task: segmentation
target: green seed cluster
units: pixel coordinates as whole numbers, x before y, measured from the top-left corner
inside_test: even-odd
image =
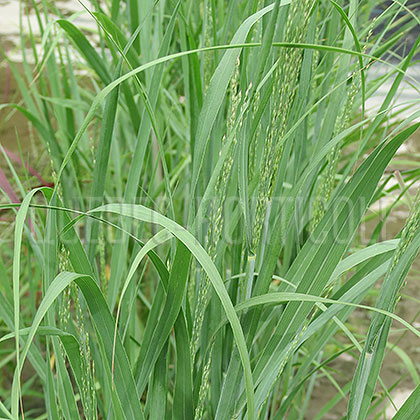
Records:
[[[63,294],[59,310],[61,328],[67,332],[71,313],[71,301],[73,301],[76,313],[77,325],[77,330],[79,334],[80,348],[80,358],[82,366],[82,382],[83,392],[81,396],[87,420],[96,420],[97,416],[96,411],[96,396],[94,386],[94,364],[91,355],[88,330],[85,324],[84,316],[79,297],[79,289],[73,281],[65,290]],[[60,272],[71,271],[71,263],[69,257],[69,251],[62,245],[58,258],[59,260],[59,268]],[[65,354],[63,347],[61,348],[63,358]]]
[[[296,334],[292,342],[289,346],[283,359],[278,368],[278,372],[276,378],[266,396],[264,401],[262,405],[264,405],[273,391],[273,389],[278,382],[283,372],[283,371],[291,356],[294,354],[300,339],[305,332],[309,324],[309,322],[307,322],[302,328],[300,332],[301,333]]]
[[[71,287],[71,294],[74,304],[76,310],[77,324],[79,334],[80,346],[81,366],[83,374],[82,375],[82,399],[85,411],[86,420],[97,420],[96,403],[96,396],[94,382],[94,363],[91,356],[91,351],[89,341],[89,334],[85,324],[84,315],[81,306],[79,296],[79,290],[76,284],[72,282]]]
[[[338,171],[338,164],[341,151],[340,144],[334,146],[327,158],[327,164],[318,186],[312,208],[312,217],[310,227],[311,232],[314,230],[324,215],[333,190],[336,175]],[[351,86],[346,92],[346,100],[336,121],[333,135],[336,136],[348,127],[355,98],[360,89],[360,76],[355,72],[353,75]]]
[[[212,14],[211,1],[207,0],[206,5],[206,20],[204,42],[204,46],[209,46],[213,45],[213,36],[212,38],[213,30],[213,18]],[[204,85],[206,91],[211,79],[212,74],[213,62],[213,54],[209,52],[204,55],[204,60],[203,67],[204,65],[203,73]]]
[[[59,315],[63,330],[66,330],[66,326],[67,326],[70,319],[70,306],[71,302],[70,289],[68,286],[63,293],[59,310]],[[62,245],[61,249],[58,255],[59,264],[59,268],[60,272],[70,271],[71,265],[69,258],[69,251]]]
[[[214,258],[221,233],[223,229],[223,220],[222,216],[223,208],[226,196],[226,190],[232,166],[235,147],[237,142],[236,131],[228,154],[223,165],[222,170],[216,182],[214,198],[210,205],[210,210],[208,231],[207,238],[207,250],[209,255]],[[194,356],[197,350],[200,332],[208,299],[210,287],[210,282],[207,276],[203,276],[198,293],[198,299],[195,308],[195,312],[191,344],[191,354]],[[231,100],[227,123],[227,133],[231,135],[235,123],[237,111],[241,100],[241,93],[239,89],[239,58],[234,73],[231,83],[231,91],[232,95]],[[224,136],[223,141],[227,138]]]
[[[255,173],[257,154],[257,143],[261,133],[261,121],[259,120],[254,136],[255,140],[251,142],[250,146],[249,157],[249,178],[252,179]],[[253,99],[251,113],[251,121],[255,121],[260,101],[260,91],[257,91],[254,96]]]
[[[214,345],[214,341],[213,339],[210,349],[208,357],[205,365],[203,369],[202,378],[199,391],[199,397],[197,406],[195,410],[194,416],[194,420],[201,420],[204,413],[205,403],[209,388],[209,379],[210,371],[212,356]]]
[[[106,254],[105,243],[106,245],[104,233],[105,229],[104,225],[101,225],[100,228],[99,232],[98,245],[99,251],[100,265],[101,273],[100,271],[101,279],[101,289],[105,295],[107,292],[108,286],[108,282],[106,274]]]
[[[395,268],[399,260],[413,240],[416,233],[418,229],[420,221],[420,188],[416,196],[415,202],[412,209],[409,217],[405,225],[401,234],[401,238],[392,261],[390,271],[392,272]]]
[[[264,149],[261,165],[257,199],[251,243],[251,252],[255,253],[259,242],[268,202],[271,198],[283,147],[282,139],[286,131],[287,119],[293,103],[299,77],[299,72],[302,61],[302,50],[295,48],[285,48],[280,50],[277,67],[274,76],[273,94],[274,100],[272,110],[271,121],[266,130]],[[285,42],[301,43],[306,33],[306,24],[311,4],[309,0],[298,2],[293,2],[290,7],[285,36]]]
[[[243,122],[241,116],[238,122],[238,126],[235,130],[235,124],[242,95],[239,89],[239,70],[240,62],[238,58],[235,69],[235,73],[231,82],[231,99],[227,122],[227,135],[233,135],[232,143],[215,186],[215,196],[210,207],[209,224],[207,238],[207,252],[213,258],[215,258],[218,245],[223,228],[223,208],[226,197],[227,186],[234,161],[234,153],[237,142],[237,135],[241,128]],[[198,346],[199,337],[204,317],[205,310],[209,301],[210,289],[210,281],[208,277],[204,276],[201,282],[196,306],[191,345],[191,353],[194,359]],[[199,400],[195,412],[195,420],[201,419],[204,411],[205,401],[209,387],[209,382],[208,378],[210,373],[211,359],[214,343],[214,339],[210,348],[208,358],[203,369],[202,379],[199,392]],[[245,94],[245,99],[248,97],[251,86],[250,84]],[[223,138],[222,145],[226,140],[226,134]],[[243,115],[243,109],[241,108],[239,115]],[[242,107],[246,105],[244,100]]]
[[[382,287],[388,290],[394,290],[387,296],[387,301],[380,304],[381,308],[389,311],[393,311],[401,296],[401,289],[405,286],[406,282],[405,278],[398,279],[396,284],[391,282],[392,278],[391,274],[395,269],[401,257],[406,251],[409,246],[412,242],[420,226],[420,188],[416,195],[415,202],[405,225],[402,231],[400,240],[396,249],[388,272]],[[373,354],[378,339],[382,328],[385,317],[385,315],[377,314],[370,328],[370,339],[367,344],[367,354]],[[412,255],[412,259],[416,258]]]

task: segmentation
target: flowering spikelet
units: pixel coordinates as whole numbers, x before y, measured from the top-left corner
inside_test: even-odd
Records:
[[[416,233],[419,227],[420,223],[420,187],[416,195],[415,201],[411,210],[410,215],[403,229],[400,240],[390,267],[390,273],[394,270],[399,260],[413,240]],[[405,279],[404,282],[397,287],[397,292],[398,294],[394,303],[397,304],[401,297],[401,291],[405,286],[407,282]]]
[[[189,304],[191,308],[194,307],[194,300],[197,282],[198,270],[200,269],[197,267],[197,263],[194,257],[191,262],[190,277],[188,282],[187,291],[187,296]]]
[[[312,209],[312,217],[310,225],[311,233],[325,214],[328,201],[331,196],[333,190],[335,177],[338,170],[338,165],[341,149],[339,144],[334,146],[327,159],[327,163],[326,168],[322,175],[321,179],[316,192],[315,199]],[[360,75],[354,73],[351,85],[347,93],[347,98],[345,103],[341,110],[340,114],[337,118],[334,129],[333,136],[337,135],[347,128],[351,114],[356,95],[360,88]]]
[[[306,323],[302,328],[300,332],[301,333],[296,334],[296,335],[293,340],[286,352],[278,368],[278,371],[276,377],[267,393],[265,398],[263,404],[264,405],[268,399],[273,389],[280,378],[281,375],[287,363],[297,347],[300,339],[306,330],[309,324],[310,323]]]
[[[70,289],[68,286],[63,293],[59,310],[59,315],[60,321],[62,325],[62,329],[65,330],[67,326],[70,319],[70,304],[71,298],[70,293]],[[58,255],[59,263],[59,272],[69,271],[70,269],[69,251],[62,245],[61,249]]]
[[[260,237],[267,206],[272,194],[275,183],[277,171],[282,153],[282,139],[286,130],[287,118],[291,109],[296,90],[300,67],[302,60],[302,50],[295,48],[285,48],[280,50],[277,67],[274,76],[273,95],[274,99],[271,118],[271,122],[267,128],[259,182],[251,245],[251,252],[255,254]],[[285,42],[301,43],[306,32],[306,21],[310,10],[311,2],[307,0],[293,2],[290,7],[285,36]]]
[[[208,47],[209,46],[213,45],[213,19],[211,5],[211,1],[207,0],[206,5],[205,20],[206,18],[204,41],[204,46]],[[205,92],[207,89],[211,78],[212,72],[213,59],[213,55],[210,51],[204,54],[203,67],[203,73]]]
[[[239,84],[239,59],[238,59],[234,76],[231,83],[231,96],[230,108],[228,113],[227,128],[228,135],[234,135],[230,148],[215,186],[215,197],[211,204],[210,209],[208,233],[207,238],[207,252],[213,258],[215,257],[218,243],[223,229],[223,208],[226,196],[226,190],[230,174],[233,164],[234,152],[237,141],[237,133],[240,129],[242,125],[242,117],[238,122],[238,126],[235,131],[235,124],[238,108],[241,101],[241,93],[238,88]],[[191,344],[191,353],[194,359],[197,350],[199,337],[206,307],[209,299],[210,282],[207,276],[204,276],[200,284],[198,299],[196,306]],[[209,379],[212,352],[213,350],[214,340],[210,347],[209,354],[203,369],[202,379],[199,392],[199,400],[195,412],[195,420],[201,419],[204,411],[204,404],[209,386]],[[251,86],[247,90],[244,98],[248,97]],[[224,136],[223,143],[226,141],[226,136]],[[243,116],[243,111],[239,113]]]
[[[401,290],[406,284],[405,276],[395,279],[391,274],[395,269],[401,257],[407,250],[420,226],[420,188],[419,188],[412,208],[410,214],[402,231],[399,243],[394,253],[389,270],[385,278],[382,288],[387,291],[388,297],[381,301],[382,293],[378,305],[378,308],[393,312],[401,296]],[[370,338],[367,344],[367,353],[372,354],[381,331],[386,316],[382,314],[376,314],[370,328]],[[416,255],[411,255],[411,262],[413,261]]]
[[[391,272],[394,270],[400,258],[404,253],[413,240],[415,234],[418,229],[420,221],[420,188],[416,195],[415,201],[409,217],[402,231],[400,241],[396,250],[391,264],[390,271]]]
[[[89,336],[85,326],[84,317],[79,298],[79,291],[77,285],[73,282],[64,291],[59,310],[59,315],[61,324],[61,328],[65,331],[68,329],[68,325],[70,321],[71,307],[71,299],[74,303],[74,307],[76,311],[77,327],[79,334],[81,362],[82,364],[82,386],[83,388],[81,396],[84,408],[85,418],[89,420],[96,420],[96,397],[94,387],[94,371],[93,362],[91,355],[89,341]],[[69,257],[69,251],[62,245],[61,249],[58,256],[59,260],[59,272],[70,271],[72,267]],[[63,347],[61,347],[63,359],[65,356],[65,352]]]
[[[254,137],[254,141],[251,142],[249,156],[249,176],[251,180],[254,175],[256,163],[256,154],[257,144],[259,137],[261,133],[261,120],[259,120]],[[257,91],[254,96],[252,105],[251,114],[251,121],[255,120],[258,109],[260,102],[260,91]]]
[[[194,416],[194,420],[199,420],[202,418],[204,411],[204,404],[207,394],[209,387],[209,380],[210,368],[212,356],[214,345],[214,339],[210,348],[208,359],[203,369],[202,378],[199,391],[199,399],[198,404],[195,410]]]
[[[79,290],[75,283],[71,283],[71,294],[76,311],[77,322],[80,344],[80,351],[82,372],[83,372],[81,380],[82,384],[82,398],[84,409],[85,418],[89,420],[97,420],[96,405],[96,396],[94,382],[94,364],[91,355],[89,340],[89,335],[85,325],[84,315],[81,308],[79,297]]]
[[[237,141],[236,134],[233,140],[219,176],[216,182],[215,191],[215,195],[210,207],[209,223],[207,239],[207,251],[210,256],[214,257],[219,239],[223,228],[223,221],[222,214],[225,197],[225,192],[233,162],[233,157],[234,149]],[[200,283],[197,303],[195,307],[195,312],[193,329],[191,343],[191,353],[193,357],[197,349],[199,335],[203,321],[204,313],[207,302],[210,283],[208,278],[205,275]],[[239,59],[236,66],[234,77],[231,83],[232,98],[227,123],[227,132],[230,134],[233,128],[235,121],[238,105],[241,99],[241,93],[238,89],[239,79]],[[224,135],[223,144],[226,138]]]
[[[98,244],[100,260],[100,269],[101,287],[102,291],[106,296],[108,285],[108,280],[106,274],[106,258],[105,241],[105,237],[104,232],[105,228],[103,224],[101,224],[100,227],[99,233]]]
[[[341,149],[338,143],[333,149],[328,157],[327,166],[317,190],[314,203],[312,209],[312,217],[310,225],[311,232],[313,231],[325,213],[327,203],[331,195],[333,188],[335,176],[337,172],[340,153]],[[361,76],[359,72],[354,72],[352,76],[352,82],[350,88],[346,93],[347,99],[336,121],[334,132],[334,136],[337,135],[348,127],[351,114],[355,98],[360,89],[361,81]],[[366,44],[361,52],[366,53],[367,44],[373,32],[376,19],[376,17],[370,26],[370,28],[366,40]]]

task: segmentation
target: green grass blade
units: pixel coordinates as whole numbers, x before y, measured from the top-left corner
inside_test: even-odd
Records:
[[[398,411],[392,419],[393,420],[409,420],[414,419],[419,417],[420,413],[420,385],[417,385],[414,391],[410,394],[409,398],[405,401],[403,405]]]
[[[232,327],[239,351],[245,374],[246,382],[248,407],[249,413],[253,413],[253,385],[248,352],[246,347],[244,335],[238,318],[234,311],[233,306],[219,273],[214,264],[206,252],[192,234],[175,222],[156,212],[140,205],[118,204],[109,204],[90,211],[87,213],[102,212],[109,212],[130,217],[151,223],[158,224],[165,228],[185,244],[185,245],[198,261],[206,272],[216,292],[220,299],[229,321]],[[142,378],[140,374],[141,385],[144,386],[147,380],[146,374]],[[145,349],[143,353],[155,351],[155,349],[151,348]],[[148,375],[150,372],[150,366],[143,368]],[[185,264],[186,255],[182,255],[181,263]]]
[[[192,184],[192,193],[194,194],[207,147],[210,133],[212,129],[226,92],[227,87],[233,73],[236,61],[240,53],[240,49],[232,50],[226,52],[215,71],[211,80],[209,86],[203,105],[198,122],[197,132],[195,136],[194,147],[194,155],[199,157],[193,161]],[[246,19],[237,31],[231,42],[233,44],[239,44],[244,42],[251,28],[260,18],[273,9],[273,5],[270,5]]]
[[[58,19],[57,22],[75,44],[77,48],[82,55],[86,60],[91,67],[97,74],[101,80],[105,84],[109,84],[111,81],[111,77],[109,71],[105,65],[102,59],[82,32],[73,24],[67,20]]]

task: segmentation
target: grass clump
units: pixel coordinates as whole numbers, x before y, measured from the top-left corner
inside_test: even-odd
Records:
[[[418,331],[394,313],[410,266],[419,251],[418,198],[412,202],[411,214],[395,239],[379,241],[386,217],[403,204],[420,173],[416,163],[396,176],[403,191],[396,197],[393,176],[386,174],[399,148],[419,127],[415,102],[400,105],[395,101],[406,81],[416,87],[408,72],[418,52],[419,38],[402,53],[396,47],[405,33],[419,25],[414,6],[405,2],[391,3],[372,21],[374,2],[296,1],[148,1],[114,1],[83,3],[80,11],[69,15],[52,2],[33,3],[28,13],[35,13],[40,37],[21,28],[22,67],[9,64],[22,95],[18,103],[5,103],[1,112],[23,113],[48,159],[49,183],[35,188],[30,177],[24,182],[9,160],[7,169],[14,177],[0,177],[4,198],[1,208],[14,227],[13,242],[4,238],[0,263],[5,269],[0,281],[1,368],[6,379],[1,382],[0,409],[3,418],[94,419],[300,419],[336,415],[343,405],[348,419],[364,419],[379,416],[393,389],[380,378],[386,348],[393,348],[392,320],[418,337]],[[373,233],[363,240],[357,235],[369,209],[389,196],[394,198],[383,219],[375,218]],[[329,367],[345,353],[353,360],[355,372],[346,384]],[[417,387],[395,418],[418,418]],[[334,389],[315,413],[314,395],[318,383],[326,378]],[[367,310],[373,315],[367,332],[354,325],[354,314]],[[385,82],[390,85],[377,111],[365,107]],[[382,283],[375,305],[364,304]],[[407,356],[404,366],[412,373],[414,364]],[[92,24],[84,28],[80,15]],[[24,51],[29,44],[33,60]],[[14,185],[21,196],[17,204]]]

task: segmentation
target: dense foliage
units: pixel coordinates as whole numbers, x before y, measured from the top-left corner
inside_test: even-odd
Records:
[[[347,419],[360,420],[379,414],[390,392],[379,377],[391,328],[403,328],[420,337],[418,330],[394,314],[409,268],[420,248],[420,207],[415,197],[405,226],[394,240],[381,241],[380,233],[391,210],[412,194],[409,189],[420,177],[417,165],[396,175],[385,172],[400,146],[418,129],[419,110],[411,103],[395,106],[395,99],[404,83],[417,84],[406,75],[415,58],[420,40],[398,49],[405,37],[420,21],[404,0],[380,6],[375,1],[279,0],[272,3],[259,0],[145,1],[94,0],[78,13],[64,15],[53,1],[27,1],[22,10],[21,43],[23,66],[8,62],[20,90],[20,102],[4,104],[1,112],[23,113],[47,158],[45,162],[49,185],[21,177],[10,158],[0,180],[4,196],[2,211],[14,225],[14,238],[2,235],[0,288],[1,368],[0,412],[7,419],[219,419],[322,419],[340,399],[348,399]],[[327,366],[345,352],[358,363],[351,382],[339,387]],[[310,412],[313,389],[320,377],[327,377],[338,389],[320,412]],[[394,200],[375,220],[374,232],[362,240],[358,232],[368,209],[390,195]],[[394,419],[419,419],[418,387]],[[354,311],[367,311],[371,319],[368,331],[355,328],[351,321]],[[366,109],[365,103],[387,82],[390,87],[377,110]],[[35,14],[39,30],[24,30],[25,14]]]

